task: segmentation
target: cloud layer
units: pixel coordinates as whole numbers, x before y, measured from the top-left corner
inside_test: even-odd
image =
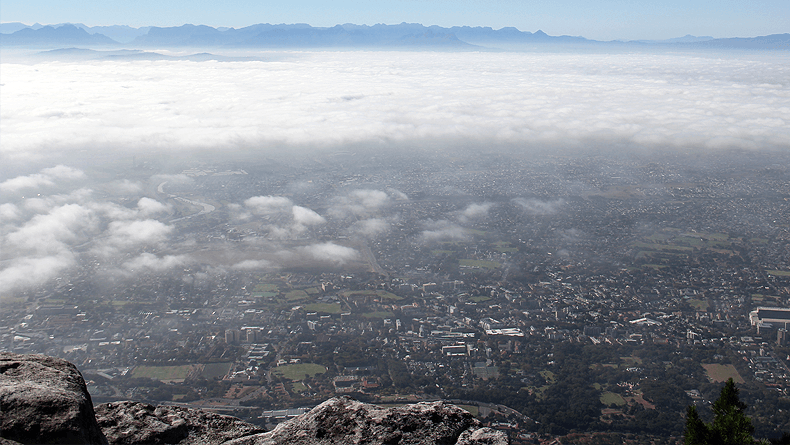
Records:
[[[3,64],[0,158],[24,158],[73,149],[117,147],[174,150],[189,148],[233,146],[263,148],[280,144],[328,146],[352,142],[409,141],[432,138],[514,144],[585,144],[630,143],[653,147],[784,147],[790,145],[790,86],[785,55],[605,54],[358,52],[287,53],[273,61],[228,62],[142,61],[67,63]],[[5,188],[20,188],[26,183],[47,182],[46,174],[3,184]]]

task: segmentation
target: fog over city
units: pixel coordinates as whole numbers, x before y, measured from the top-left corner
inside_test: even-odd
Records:
[[[696,404],[704,411],[723,380],[714,370],[736,374],[752,407],[758,436],[773,437],[790,428],[787,325],[758,317],[757,309],[790,307],[790,56],[785,51],[571,47],[529,51],[467,50],[214,49],[206,60],[126,58],[78,59],[56,51],[3,48],[0,129],[0,350],[47,353],[72,359],[89,378],[96,400],[139,399],[217,407],[273,423],[271,409],[311,406],[338,392],[385,403],[446,398],[475,404],[475,414],[509,432],[515,444],[585,430],[681,437],[686,405]],[[192,366],[171,379],[150,370]],[[572,418],[562,403],[584,405],[586,415]],[[157,53],[183,57],[198,52],[170,47]],[[559,392],[578,383],[582,395],[569,398]]]
[[[296,159],[346,150],[385,155],[394,151],[480,157],[499,148],[528,157],[546,150],[613,153],[676,151],[708,153],[712,150],[784,151],[790,144],[790,76],[786,54],[692,53],[670,54],[633,53],[621,54],[387,52],[295,52],[263,53],[260,61],[238,62],[137,61],[109,62],[40,61],[4,64],[2,92],[2,202],[3,248],[2,288],[6,291],[52,279],[76,265],[82,252],[98,256],[111,273],[174,268],[195,260],[187,254],[167,255],[148,253],[125,256],[144,248],[160,248],[173,242],[172,204],[163,193],[151,194],[151,187],[160,184],[188,186],[194,179],[173,170],[144,178],[107,178],[100,171],[103,163],[132,165],[136,158],[188,167],[195,156],[202,162],[231,158],[257,160],[271,156]],[[268,257],[225,265],[232,267],[273,267],[302,258],[341,264],[358,258],[358,252],[330,241],[291,249],[275,245],[277,240],[295,239],[332,219],[346,225],[348,234],[378,235],[398,216],[385,212],[392,202],[409,198],[398,190],[359,189],[332,197],[322,214],[282,196],[251,196],[226,204],[228,222],[240,223],[263,217],[269,236]],[[442,219],[423,221],[422,240],[463,239],[467,236],[461,224],[485,216],[494,203],[479,202]],[[562,207],[562,198],[542,201],[516,196],[512,201],[529,213],[547,215]],[[119,206],[118,199],[137,204]]]

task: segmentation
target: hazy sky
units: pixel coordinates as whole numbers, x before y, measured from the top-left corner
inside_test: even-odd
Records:
[[[257,23],[306,23],[316,26],[331,26],[344,23],[364,24],[414,22],[430,25],[452,26],[459,25],[501,27],[512,26],[524,31],[542,30],[551,35],[577,35],[600,40],[623,39],[660,39],[678,37],[688,34],[721,37],[746,37],[789,32],[790,28],[790,0],[672,0],[668,1],[608,0],[591,1],[585,0],[392,0],[375,2],[367,0],[336,0],[331,2],[319,0],[268,1],[228,0],[220,2],[201,0],[80,0],[76,1],[50,0],[4,0],[0,6],[0,21],[51,24],[69,22],[89,25],[172,26],[188,23],[238,28]]]

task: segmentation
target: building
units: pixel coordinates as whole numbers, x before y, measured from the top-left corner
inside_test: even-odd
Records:
[[[778,329],[788,329],[790,326],[790,308],[766,307],[759,307],[755,310],[750,312],[749,316],[750,324],[755,327],[761,330]]]

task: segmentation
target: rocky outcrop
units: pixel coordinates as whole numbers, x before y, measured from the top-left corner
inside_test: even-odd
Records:
[[[504,445],[508,443],[506,435],[481,425],[470,413],[446,402],[421,403],[385,409],[344,397],[330,399],[303,415],[281,424],[271,432],[264,432],[259,428],[235,418],[194,409],[171,406],[155,406],[136,402],[117,402],[98,405],[95,412],[83,378],[74,365],[63,360],[39,355],[0,354],[0,445],[25,444],[173,445],[306,445],[311,444],[430,445]]]
[[[509,443],[506,434],[482,426],[470,413],[446,402],[421,403],[386,409],[359,402],[347,397],[329,399],[306,414],[279,425],[272,431],[234,440],[225,445],[330,445],[362,444],[399,445],[445,444],[470,445],[504,445]]]
[[[25,444],[90,444],[102,445],[107,443],[97,424],[91,399],[82,376],[74,365],[64,360],[40,355],[24,355],[9,353],[0,353],[0,438]]]
[[[171,406],[162,406],[156,407],[143,403],[127,401],[101,404],[96,407],[96,419],[110,445],[153,445],[168,444],[191,445],[219,445],[231,440],[263,432],[264,430],[234,417],[193,409]]]

